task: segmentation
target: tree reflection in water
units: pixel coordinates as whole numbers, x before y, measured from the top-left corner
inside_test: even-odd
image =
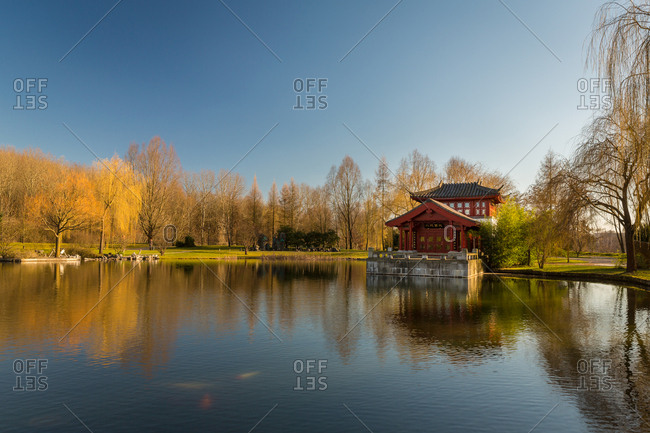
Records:
[[[170,363],[181,336],[190,333],[208,341],[242,334],[251,343],[275,339],[258,321],[256,314],[286,342],[303,339],[324,339],[324,344],[345,365],[351,363],[359,352],[371,348],[381,364],[394,352],[402,363],[415,370],[428,369],[434,362],[458,367],[484,365],[492,361],[509,360],[520,348],[523,341],[532,341],[536,352],[531,368],[541,368],[546,382],[573,401],[588,422],[598,430],[650,431],[650,361],[648,351],[650,316],[650,292],[602,284],[510,278],[443,279],[366,277],[364,262],[331,262],[271,263],[262,261],[238,262],[207,263],[210,269],[199,263],[141,263],[129,274],[132,263],[88,263],[77,266],[0,264],[0,347],[12,349],[11,357],[30,356],[34,349],[64,353],[83,351],[93,362],[120,366],[150,377]],[[62,341],[58,340],[106,294],[106,298]],[[580,369],[581,362],[609,368]],[[227,287],[211,274],[215,272]],[[246,303],[245,308],[233,293]],[[611,382],[611,389],[601,385]]]

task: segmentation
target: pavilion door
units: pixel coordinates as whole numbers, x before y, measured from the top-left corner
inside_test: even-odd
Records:
[[[442,245],[440,245],[442,237],[442,231],[437,229],[426,229],[418,232],[418,251],[425,252],[438,252],[442,251]]]

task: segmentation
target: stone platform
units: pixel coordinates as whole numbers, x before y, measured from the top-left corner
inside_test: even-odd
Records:
[[[465,250],[440,254],[436,253],[421,253],[414,251],[377,251],[369,249],[366,268],[368,275],[382,275],[424,277],[472,278],[483,274],[483,266],[477,252],[470,253]]]

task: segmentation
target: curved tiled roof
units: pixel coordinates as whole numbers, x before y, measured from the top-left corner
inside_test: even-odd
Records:
[[[410,195],[414,198],[423,199],[465,198],[476,197],[480,198],[494,196],[500,194],[500,188],[498,189],[490,188],[479,184],[479,182],[470,182],[466,183],[442,183],[436,187],[425,191],[415,192]]]
[[[470,224],[464,224],[467,226],[478,226],[480,220],[469,216],[433,199],[426,199],[422,204],[401,215],[386,222],[385,225],[395,227],[406,221],[411,220],[417,216],[429,210],[433,211],[435,213],[443,215],[451,218],[455,221],[463,221]]]

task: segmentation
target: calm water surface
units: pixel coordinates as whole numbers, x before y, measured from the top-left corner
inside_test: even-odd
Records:
[[[650,432],[650,293],[604,284],[487,277],[477,280],[405,279],[366,277],[364,262],[280,263],[214,263],[166,264],[91,263],[79,265],[0,265],[0,432],[250,432],[482,432]],[[25,371],[21,360],[47,360],[46,369]],[[48,389],[30,391],[30,375]]]

